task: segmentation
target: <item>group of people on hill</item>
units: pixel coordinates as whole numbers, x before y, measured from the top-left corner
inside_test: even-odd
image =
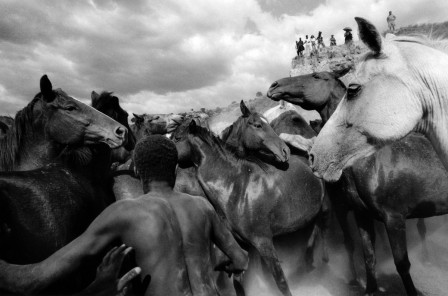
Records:
[[[305,36],[305,40],[302,40],[300,36],[298,41],[297,39],[296,42],[296,46],[297,54],[300,58],[304,56],[303,52],[305,52],[305,55],[308,56],[318,55],[318,52],[323,48],[325,48],[325,44],[323,40],[322,32],[320,30],[319,32],[316,39],[314,36],[315,35],[311,35],[310,39],[308,39],[308,35]],[[332,44],[336,42],[333,36],[333,34],[331,39],[330,37],[330,46],[334,46]],[[332,38],[334,39],[332,42]]]
[[[311,57],[315,55],[318,56],[318,52],[323,48],[325,48],[325,45],[323,41],[322,33],[320,30],[316,39],[313,34],[309,40],[307,34],[304,41],[300,36],[296,42],[296,49],[298,57],[303,57],[305,51],[305,56],[309,56]],[[349,50],[353,42],[353,36],[351,32],[353,30],[347,26],[344,31],[345,44]],[[392,11],[389,11],[389,14],[387,18],[388,27],[391,32],[395,32],[395,24],[396,16],[392,14]],[[330,47],[337,45],[334,35],[331,35],[330,42]]]

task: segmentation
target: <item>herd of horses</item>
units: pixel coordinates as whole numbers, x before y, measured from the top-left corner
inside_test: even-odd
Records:
[[[91,107],[73,98],[60,89],[54,89],[46,74],[40,79],[40,93],[13,118],[0,116],[0,258],[10,263],[25,264],[41,261],[81,234],[99,213],[116,200],[138,197],[143,194],[140,182],[133,173],[132,150],[139,139],[151,134],[167,134],[175,143],[180,158],[175,190],[205,197],[225,222],[243,248],[249,252],[259,254],[283,295],[292,295],[273,243],[274,237],[309,227],[305,258],[306,269],[312,269],[316,239],[321,238],[323,262],[328,262],[327,237],[331,212],[335,213],[344,235],[344,243],[348,256],[352,284],[359,284],[354,258],[355,243],[349,228],[348,212],[353,212],[360,235],[365,262],[367,295],[377,292],[374,220],[381,221],[385,226],[396,267],[408,295],[418,295],[411,277],[406,241],[406,219],[419,218],[417,226],[426,254],[424,218],[448,213],[448,135],[445,131],[447,119],[448,95],[446,67],[448,62],[446,53],[430,47],[418,38],[400,37],[385,41],[374,26],[364,19],[356,18],[362,40],[371,50],[356,68],[355,80],[347,88],[340,78],[350,70],[316,73],[276,80],[269,89],[266,96],[275,101],[282,100],[319,113],[322,120],[309,124],[293,109],[281,105],[261,114],[252,111],[241,101],[241,116],[217,136],[204,119],[170,114],[134,115],[129,126],[127,112],[121,108],[118,98],[109,92],[91,94]],[[45,292],[72,293],[92,282],[100,257],[88,264],[71,279],[59,281]],[[216,272],[216,282],[223,295],[244,295],[244,276],[234,276],[234,286],[222,273]],[[217,264],[225,255],[215,248],[212,254]]]

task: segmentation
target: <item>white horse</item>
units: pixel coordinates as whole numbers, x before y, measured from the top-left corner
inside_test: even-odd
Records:
[[[314,171],[328,181],[335,181],[339,179],[343,169],[351,165],[355,160],[373,153],[386,143],[402,138],[414,130],[424,133],[431,142],[446,168],[448,168],[448,58],[446,51],[446,43],[436,42],[410,37],[397,37],[384,40],[376,28],[369,22],[361,18],[355,18],[359,27],[359,36],[371,51],[364,56],[357,68],[354,80],[349,85],[346,95],[317,138],[311,152],[310,158]]]

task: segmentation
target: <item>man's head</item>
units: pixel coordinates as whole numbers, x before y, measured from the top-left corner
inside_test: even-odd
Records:
[[[392,11],[389,11],[389,15],[393,14],[392,13]]]
[[[178,155],[175,144],[170,140],[164,136],[160,135],[151,135],[142,139],[136,144],[133,156],[134,163],[136,172],[144,184],[154,181],[164,181],[168,182],[170,186],[174,187],[176,176],[176,167],[178,160]]]

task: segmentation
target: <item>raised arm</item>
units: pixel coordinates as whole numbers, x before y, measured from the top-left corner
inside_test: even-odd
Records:
[[[231,262],[226,270],[236,273],[242,272],[247,269],[248,262],[248,258],[247,254],[239,245],[236,241],[230,230],[224,222],[218,216],[210,204],[209,216],[211,217],[212,225],[212,241],[217,245],[220,250],[230,258]]]
[[[129,201],[121,201],[113,204],[104,210],[91,224],[83,234],[65,246],[43,261],[35,264],[25,265],[14,265],[0,260],[0,289],[6,289],[7,291],[19,293],[30,293],[44,289],[52,283],[78,269],[81,264],[90,257],[98,254],[113,241],[120,238],[120,234],[126,226],[126,217],[129,207]]]

